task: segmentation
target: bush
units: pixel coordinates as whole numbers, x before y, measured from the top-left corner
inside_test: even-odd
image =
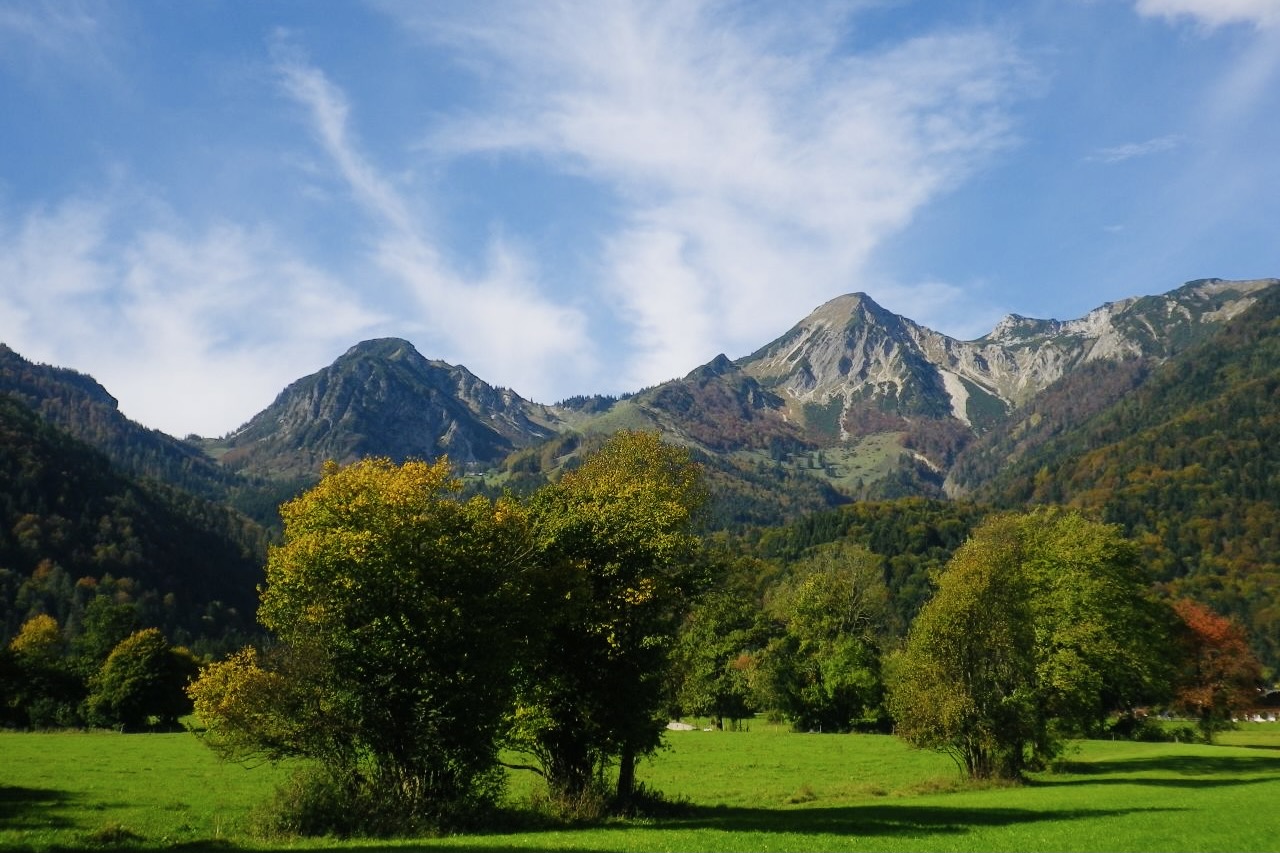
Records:
[[[469,798],[429,798],[410,787],[393,784],[364,768],[344,773],[316,764],[297,769],[251,817],[251,832],[265,838],[290,838],[304,836],[371,837],[422,836],[477,828],[493,813],[504,782],[499,770],[490,774]]]
[[[536,791],[530,796],[529,807],[535,814],[543,815],[555,822],[573,825],[597,823],[612,815],[613,793],[607,785],[598,780],[579,791],[571,792],[556,789],[550,786]]]
[[[1150,717],[1139,717],[1126,715],[1118,718],[1108,727],[1107,732],[1111,737],[1142,742],[1172,742],[1191,743],[1204,742],[1204,738],[1194,726],[1186,725],[1172,727],[1164,725],[1159,719]]]

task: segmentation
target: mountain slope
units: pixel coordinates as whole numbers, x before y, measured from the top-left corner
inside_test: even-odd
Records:
[[[197,448],[157,430],[147,428],[127,418],[119,411],[117,400],[93,378],[73,370],[30,362],[0,342],[0,394],[8,394],[34,411],[47,421],[103,453],[122,471],[130,475],[164,482],[210,500],[223,501],[246,485],[239,477],[207,456]]]
[[[12,396],[0,393],[0,627],[8,638],[30,614],[50,612],[67,630],[99,588],[136,605],[142,617],[181,640],[220,638],[228,631],[251,628],[267,541],[262,529],[237,512],[154,482],[140,482],[120,473],[104,455],[48,423]]]
[[[329,366],[288,386],[268,408],[228,437],[205,442],[206,449],[230,468],[271,476],[314,477],[327,459],[345,463],[373,454],[399,460],[448,455],[456,465],[474,468],[493,465],[517,448],[546,439],[555,433],[556,418],[549,409],[524,400],[512,391],[490,387],[464,368],[424,358],[406,341],[390,338],[367,341],[354,346]]]
[[[974,491],[1008,465],[1142,385],[1153,368],[1220,329],[1277,285],[1274,279],[1240,282],[1211,279],[1189,283],[1163,295],[1121,300],[1071,322],[1007,316],[988,336],[969,342],[952,339],[884,309],[863,293],[833,298],[759,351],[735,361],[721,355],[682,378],[621,398],[573,398],[558,406],[542,406],[485,383],[464,368],[425,358],[406,341],[390,338],[359,343],[328,366],[284,389],[271,406],[225,438],[180,442],[126,421],[102,386],[75,372],[30,365],[6,348],[0,350],[0,384],[131,470],[212,498],[230,495],[261,518],[298,486],[314,479],[326,459],[346,463],[371,454],[399,459],[447,456],[482,488],[533,487],[591,446],[580,438],[625,429],[654,429],[694,450],[714,470],[721,498],[716,515],[725,525],[765,524],[851,500]]]
[[[1190,594],[1238,617],[1251,628],[1256,646],[1272,661],[1280,657],[1280,455],[1280,288],[1263,292],[1251,308],[1228,323],[1221,333],[1154,369],[1146,381],[1082,423],[1074,425],[1015,462],[976,494],[1012,506],[1048,501],[1086,507],[1123,526],[1143,545],[1147,562],[1172,592]]]
[[[841,296],[822,305],[779,338],[737,362],[721,356],[684,377],[641,392],[587,418],[565,418],[576,430],[607,430],[621,424],[654,428],[715,458],[726,474],[770,471],[776,479],[803,477],[821,484],[813,499],[826,502],[917,494],[940,495],[976,488],[1011,456],[1023,453],[1047,437],[1048,430],[1070,425],[1138,386],[1153,366],[1214,333],[1276,285],[1276,279],[1230,283],[1216,279],[1192,282],[1160,296],[1134,298],[1106,305],[1075,321],[1006,317],[987,337],[967,342],[950,338],[888,311],[862,292]],[[1073,386],[1086,390],[1082,403],[1071,403]],[[1066,389],[1065,396],[1041,397],[1055,387]],[[1047,405],[1024,417],[1044,399]]]

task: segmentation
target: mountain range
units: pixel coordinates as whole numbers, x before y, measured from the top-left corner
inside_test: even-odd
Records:
[[[1048,500],[1092,507],[1141,538],[1164,583],[1197,591],[1189,578],[1218,577],[1219,604],[1254,619],[1263,598],[1280,614],[1280,571],[1271,545],[1246,546],[1280,506],[1280,441],[1260,441],[1280,419],[1280,352],[1274,343],[1280,318],[1280,279],[1233,281],[1205,278],[1161,294],[1110,302],[1073,321],[1041,320],[1011,314],[977,341],[958,341],[886,310],[864,293],[845,294],[820,306],[777,339],[741,359],[720,355],[677,379],[616,398],[585,395],[545,405],[489,384],[462,367],[424,357],[408,341],[392,338],[359,342],[328,366],[287,386],[270,406],[226,437],[177,439],[126,420],[106,388],[75,370],[33,364],[0,344],[0,395],[37,414],[47,426],[91,447],[126,477],[191,496],[201,506],[232,508],[240,543],[263,540],[278,522],[273,508],[315,478],[327,458],[343,463],[369,455],[425,459],[447,454],[472,491],[522,491],[537,487],[617,429],[650,429],[690,448],[713,486],[712,525],[729,531],[771,525],[855,501],[913,496],[974,499],[1002,507]],[[1255,580],[1271,573],[1278,582],[1260,593]],[[1226,511],[1241,518],[1233,527],[1220,518]]]
[[[537,481],[571,459],[592,437],[624,428],[656,430],[691,449],[714,471],[722,499],[718,516],[723,525],[775,523],[783,516],[855,499],[916,493],[960,496],[980,488],[1007,460],[1023,456],[1046,435],[1040,424],[1019,417],[1040,397],[1066,393],[1080,418],[1115,402],[1158,366],[1214,335],[1276,285],[1278,280],[1233,281],[1193,281],[1167,293],[1109,303],[1074,321],[1038,320],[1010,314],[989,334],[975,341],[958,341],[884,309],[863,293],[840,296],[822,305],[776,340],[737,361],[721,355],[675,380],[619,398],[577,397],[550,406],[526,400],[510,389],[492,387],[463,368],[423,357],[407,340],[383,339],[358,343],[332,364],[286,387],[271,405],[229,436],[195,442],[200,449],[232,470],[267,480],[313,477],[327,458],[345,463],[372,453],[396,458],[448,456],[457,466],[495,488]],[[1020,425],[1016,444],[1000,439],[1012,424]],[[980,461],[1005,452],[993,467]]]

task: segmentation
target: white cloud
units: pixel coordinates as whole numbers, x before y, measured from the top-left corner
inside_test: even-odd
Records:
[[[1088,157],[1087,161],[1114,164],[1137,158],[1144,157],[1176,149],[1184,142],[1184,138],[1176,134],[1153,138],[1139,143],[1131,143],[1099,149]]]
[[[744,355],[832,296],[862,288],[870,253],[886,236],[904,227],[921,207],[955,185],[1011,141],[1008,109],[1026,82],[1014,48],[988,32],[970,31],[924,35],[877,52],[853,56],[831,52],[847,24],[848,10],[824,5],[804,16],[751,21],[732,3],[535,4],[506,8],[503,15],[450,16],[409,6],[391,7],[414,30],[457,51],[472,68],[482,68],[505,94],[485,112],[433,130],[425,144],[446,157],[488,152],[538,155],[553,167],[588,176],[621,200],[622,225],[608,238],[601,283],[632,330],[632,383],[650,384],[686,371],[719,352]]]
[[[120,44],[112,27],[108,9],[101,4],[89,4],[75,0],[29,0],[28,2],[0,4],[0,67],[8,66],[30,77],[45,80],[68,74],[81,79],[91,78],[96,86],[116,75],[110,57]]]
[[[270,402],[285,384],[318,368],[383,319],[326,275],[281,249],[269,234],[221,224],[194,235],[180,234],[173,226],[136,228],[130,212],[104,201],[69,200],[55,210],[32,212],[14,227],[0,229],[0,338],[26,358],[89,372],[121,401],[122,412],[137,421],[179,435],[194,432],[213,434],[229,431]]]
[[[1280,25],[1280,4],[1273,0],[1136,0],[1136,9],[1141,15],[1176,20],[1186,17],[1210,28],[1231,24],[1249,24],[1261,28],[1265,28]]]
[[[283,92],[309,110],[312,127],[327,153],[332,157],[342,176],[359,202],[397,231],[407,232],[412,230],[412,217],[396,191],[358,151],[355,143],[350,137],[348,125],[350,107],[343,93],[327,79],[321,71],[307,64],[303,55],[286,41],[278,40],[273,47],[277,58],[276,66]]]
[[[586,376],[594,364],[584,316],[575,308],[556,305],[539,293],[532,266],[513,245],[494,241],[490,246],[487,267],[479,277],[469,277],[450,267],[402,192],[362,152],[350,129],[351,107],[340,89],[285,42],[276,42],[276,66],[285,93],[307,109],[314,132],[357,201],[375,218],[376,226],[368,259],[388,276],[384,284],[401,288],[417,303],[414,316],[403,318],[404,328],[418,331],[417,343],[466,366],[487,381],[507,385],[523,395],[546,401],[567,378]]]

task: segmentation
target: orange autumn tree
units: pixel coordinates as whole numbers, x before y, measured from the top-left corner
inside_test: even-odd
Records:
[[[1215,732],[1230,727],[1233,716],[1246,709],[1257,700],[1257,688],[1261,675],[1260,663],[1250,647],[1244,630],[1238,623],[1191,599],[1179,599],[1172,605],[1181,622],[1181,632],[1186,662],[1182,682],[1177,692],[1176,705],[1184,711],[1195,716],[1206,741],[1211,741]]]

